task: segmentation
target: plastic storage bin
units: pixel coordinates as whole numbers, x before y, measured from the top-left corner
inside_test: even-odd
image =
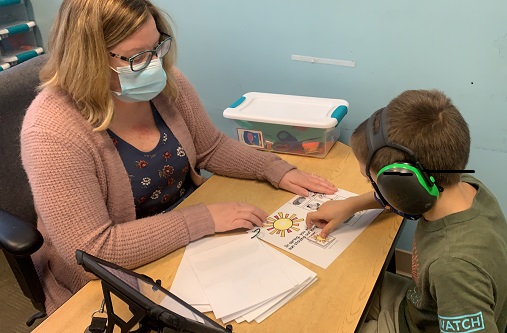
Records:
[[[223,112],[224,117],[235,121],[239,141],[259,149],[277,152],[324,158],[340,135],[340,123],[348,111],[348,101],[341,99],[332,99],[312,97],[251,92],[244,95]]]

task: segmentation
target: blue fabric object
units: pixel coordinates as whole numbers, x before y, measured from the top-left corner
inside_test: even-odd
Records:
[[[151,61],[147,67],[139,71],[135,72],[132,71],[130,66],[117,67],[116,69],[121,87],[121,92],[112,91],[112,93],[119,99],[125,102],[149,101],[155,97],[163,90],[166,85],[167,79],[166,73],[162,66],[161,59],[158,58]]]

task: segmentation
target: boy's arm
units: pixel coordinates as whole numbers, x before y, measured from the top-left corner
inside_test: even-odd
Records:
[[[494,287],[490,276],[476,266],[460,258],[455,258],[443,257],[431,264],[429,272],[432,296],[436,300],[439,323],[442,332],[498,332],[494,316],[494,310],[496,305],[494,297],[495,293]]]
[[[320,236],[324,238],[337,227],[357,212],[363,210],[384,208],[374,199],[374,190],[360,195],[351,197],[343,200],[329,201],[321,205],[318,210],[307,214],[306,223],[309,229],[313,224],[322,229]]]

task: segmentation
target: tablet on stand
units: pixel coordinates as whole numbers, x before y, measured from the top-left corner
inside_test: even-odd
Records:
[[[94,274],[101,280],[105,303],[107,310],[107,320],[106,333],[112,333],[115,326],[119,327],[122,333],[136,332],[141,333],[154,331],[159,332],[219,333],[232,333],[232,326],[223,327],[173,294],[162,287],[159,281],[155,282],[150,278],[93,256],[81,250],[76,250],[77,264],[82,265],[85,270]],[[111,293],[128,305],[133,317],[126,322],[115,313],[111,297]],[[135,331],[131,330],[136,327]]]

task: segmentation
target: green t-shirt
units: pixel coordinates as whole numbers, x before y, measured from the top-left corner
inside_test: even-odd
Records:
[[[507,223],[499,205],[493,194],[479,180],[465,175],[461,180],[474,186],[477,190],[472,207],[464,211],[452,214],[438,220],[430,222],[423,218],[419,220],[415,233],[412,260],[412,273],[415,284],[408,291],[400,307],[399,319],[401,332],[440,332],[444,333],[485,332],[506,332],[507,322]]]

